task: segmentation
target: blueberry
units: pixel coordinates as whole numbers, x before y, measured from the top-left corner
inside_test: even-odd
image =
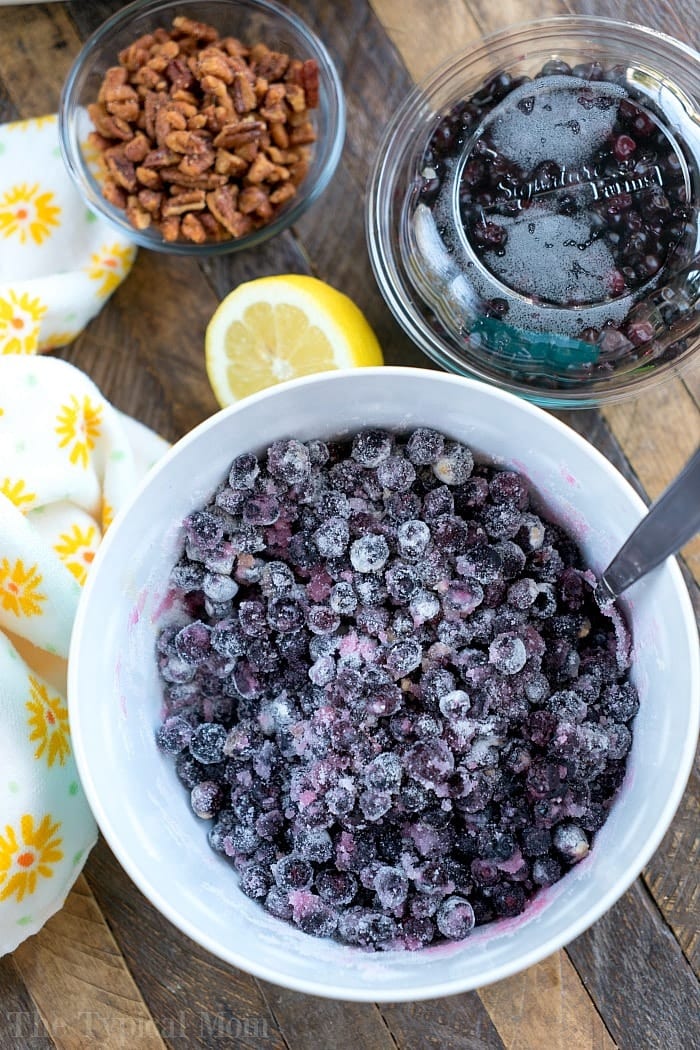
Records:
[[[402,678],[420,665],[423,653],[420,643],[414,639],[403,639],[392,644],[387,651],[385,659],[387,669],[394,679]]]
[[[186,518],[183,524],[188,538],[199,548],[203,550],[209,550],[215,547],[223,537],[223,529],[217,517],[208,511],[203,510],[194,512]]]
[[[342,555],[348,546],[350,534],[347,520],[340,516],[333,516],[326,519],[314,532],[314,540],[321,556],[325,558],[338,556]]]
[[[406,456],[415,466],[432,465],[440,458],[444,450],[444,437],[437,431],[424,427],[419,427],[411,433],[406,444]]]
[[[242,891],[249,897],[256,900],[264,900],[267,896],[272,886],[272,878],[268,870],[259,864],[252,864],[245,868],[240,877],[240,886]]]
[[[211,628],[200,620],[196,620],[183,627],[175,637],[174,642],[175,651],[182,661],[188,664],[199,664],[206,659],[210,651],[210,636]]]
[[[387,432],[377,429],[361,431],[352,439],[351,455],[361,466],[369,468],[376,468],[390,456],[393,446],[393,439]]]
[[[329,603],[332,610],[339,615],[350,616],[355,610],[358,604],[358,600],[352,584],[344,581],[340,581],[332,587],[329,599]]]
[[[191,756],[204,765],[208,765],[222,761],[224,757],[224,747],[227,737],[227,732],[224,727],[215,723],[203,722],[193,731],[189,746]]]
[[[175,755],[179,754],[186,749],[192,736],[193,728],[189,721],[182,717],[176,715],[165,720],[156,733],[156,742],[159,748],[168,754]]]
[[[309,861],[293,855],[287,855],[272,865],[272,872],[276,885],[287,892],[308,889],[312,884],[314,876],[313,868]]]
[[[524,642],[517,634],[510,632],[498,634],[489,645],[489,660],[500,673],[507,675],[517,674],[525,665],[527,658],[527,654]]]
[[[268,450],[267,457],[268,470],[272,476],[279,479],[288,485],[294,485],[302,483],[308,479],[311,469],[311,463],[308,448],[294,438],[286,441],[278,441],[272,444]]]
[[[289,901],[289,896],[288,892],[276,885],[271,887],[265,899],[264,904],[265,909],[271,914],[277,918],[285,920],[291,920],[292,916],[292,907]]]
[[[401,523],[397,531],[397,541],[400,554],[406,558],[417,559],[424,553],[430,541],[431,536],[429,527],[425,522],[419,519],[408,519]]]
[[[220,808],[224,799],[224,795],[221,785],[214,781],[206,780],[198,783],[192,787],[190,797],[191,807],[196,816],[202,819],[210,819],[214,817]]]
[[[445,485],[454,486],[462,485],[471,475],[474,463],[472,453],[468,447],[456,441],[447,441],[443,453],[433,465],[433,471],[436,477]]]
[[[324,902],[336,908],[340,908],[352,903],[358,891],[358,880],[351,872],[341,872],[328,869],[320,872],[316,877],[315,886],[319,895]]]
[[[383,488],[392,492],[406,493],[411,487],[416,477],[416,471],[411,462],[401,456],[391,455],[382,461],[377,468],[377,479]]]
[[[553,843],[556,850],[570,863],[576,863],[583,859],[589,852],[589,843],[585,832],[576,823],[564,823],[559,825],[554,829],[553,838]]]
[[[306,621],[307,625],[312,632],[317,635],[332,635],[337,631],[340,624],[340,616],[328,605],[318,604],[309,606],[306,615]]]
[[[451,721],[458,721],[466,718],[471,707],[471,700],[467,692],[460,689],[456,689],[442,695],[439,701],[439,708],[444,717]]]
[[[391,911],[401,906],[406,899],[409,887],[408,879],[398,868],[382,864],[376,872],[373,883],[373,888],[382,907]]]
[[[350,558],[353,568],[359,573],[375,573],[383,568],[389,558],[389,547],[384,536],[375,534],[367,534],[354,541],[350,549]]]
[[[229,486],[234,490],[245,490],[252,489],[260,471],[257,457],[249,453],[244,453],[235,458],[232,463],[229,472]]]
[[[466,937],[475,925],[475,918],[472,906],[467,899],[457,896],[450,896],[440,904],[436,916],[436,923],[439,931],[447,938],[451,940],[460,940]]]

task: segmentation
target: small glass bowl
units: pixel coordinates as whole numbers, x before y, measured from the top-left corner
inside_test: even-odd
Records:
[[[59,107],[59,138],[63,157],[70,173],[90,207],[140,246],[169,253],[194,256],[219,255],[254,247],[295,223],[326,188],[338,164],[345,137],[345,104],[339,75],[323,43],[297,16],[274,0],[136,0],[107,20],[85,43],[72,67],[62,91]],[[167,242],[155,226],[138,231],[128,221],[124,211],[108,202],[102,195],[94,149],[86,139],[94,129],[86,108],[96,100],[106,70],[118,63],[118,53],[142,35],[161,27],[168,28],[177,15],[213,25],[223,35],[233,35],[249,46],[258,42],[302,60],[316,59],[319,73],[319,106],[308,113],[316,134],[309,161],[309,169],[290,202],[282,207],[273,220],[242,237],[199,244],[187,241]]]
[[[631,396],[688,366],[700,343],[700,55],[685,44],[641,26],[593,17],[565,17],[540,20],[488,36],[470,51],[452,58],[409,94],[386,129],[370,179],[366,215],[368,245],[374,273],[387,304],[410,337],[431,358],[450,371],[479,377],[548,407],[586,407]]]

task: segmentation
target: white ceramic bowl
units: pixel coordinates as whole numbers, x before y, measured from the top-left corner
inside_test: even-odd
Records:
[[[171,763],[153,744],[161,708],[161,690],[154,657],[154,640],[167,612],[167,577],[181,547],[181,519],[208,499],[236,454],[287,436],[329,438],[374,424],[400,430],[423,423],[440,429],[498,463],[524,472],[553,515],[576,535],[591,566],[600,571],[643,513],[643,504],[623,478],[593,447],[547,413],[509,394],[463,378],[417,369],[385,368],[328,373],[272,388],[208,419],[179,442],[155,468],[109,532],[97,556],[76,619],[69,664],[70,717],[78,768],[98,823],[121,864],[150,901],[175,925],[218,957],[267,980],[305,992],[347,1000],[396,1001],[444,996],[487,984],[529,966],[579,935],[620,897],[655,851],[680,801],[691,766],[698,729],[700,685],[697,630],[691,604],[677,565],[671,560],[632,588],[624,605],[635,635],[633,676],[642,697],[625,782],[590,855],[558,883],[539,894],[521,916],[477,929],[467,940],[411,953],[370,953],[306,935],[272,917],[238,890],[236,873],[207,845],[206,826],[192,814]]]

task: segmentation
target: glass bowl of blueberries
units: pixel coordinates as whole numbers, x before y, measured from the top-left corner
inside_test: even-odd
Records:
[[[426,354],[448,370],[478,377],[550,407],[586,407],[631,396],[689,366],[700,343],[700,122],[700,56],[692,47],[645,27],[594,17],[561,17],[537,21],[494,34],[469,51],[453,57],[407,96],[387,129],[371,175],[366,216],[370,256],[379,287],[399,323]]]
[[[278,385],[209,418],[170,449],[108,533],[91,569],[75,622],[69,664],[71,734],[81,779],[96,819],[118,859],[149,900],[185,933],[220,958],[266,980],[309,993],[347,1000],[411,1001],[465,991],[524,969],[577,936],[620,898],[658,846],[681,799],[692,763],[700,709],[700,665],[694,613],[678,567],[672,560],[633,586],[629,600],[599,604],[595,580],[644,512],[642,501],[602,455],[549,413],[495,386],[434,370],[387,367],[325,373]]]

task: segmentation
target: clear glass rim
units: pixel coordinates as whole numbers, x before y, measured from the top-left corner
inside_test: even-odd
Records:
[[[498,71],[501,53],[523,46],[523,57],[527,57],[526,45],[537,44],[538,50],[573,40],[581,43],[582,52],[605,44],[620,48],[632,43],[656,53],[673,67],[673,75],[683,88],[691,84],[696,102],[700,97],[700,53],[675,38],[632,22],[591,16],[558,16],[528,21],[482,37],[468,50],[463,49],[450,56],[410,90],[388,124],[377,150],[369,176],[365,210],[365,230],[371,266],[382,296],[399,324],[416,345],[431,359],[451,372],[477,378],[500,387],[546,408],[588,408],[636,396],[639,392],[681,375],[694,364],[697,340],[677,358],[651,368],[587,382],[575,380],[577,386],[554,388],[518,380],[500,371],[476,351],[461,353],[452,339],[439,336],[416,306],[417,293],[406,277],[398,249],[392,244],[391,235],[398,236],[396,190],[403,173],[401,168],[417,147],[407,141],[407,133],[421,130],[422,118],[435,112],[433,97],[451,81],[465,75],[480,62],[487,62],[492,73]]]
[[[69,72],[61,92],[58,113],[59,144],[64,162],[71,176],[92,209],[138,246],[169,254],[206,257],[227,254],[255,247],[293,225],[326,189],[336,169],[344,146],[346,127],[346,106],[340,77],[331,56],[320,38],[299,18],[275,0],[189,0],[188,4],[176,0],[134,0],[101,24],[84,43]],[[302,186],[304,190],[293,204],[273,221],[242,238],[198,245],[191,242],[166,242],[161,236],[137,230],[126,220],[124,213],[105,200],[96,181],[89,173],[78,141],[75,115],[78,107],[77,96],[85,70],[95,55],[114,33],[126,27],[134,16],[150,16],[181,6],[193,12],[204,1],[261,12],[280,20],[302,39],[308,55],[318,61],[322,85],[320,111],[324,116],[328,132],[318,144],[312,168]]]

